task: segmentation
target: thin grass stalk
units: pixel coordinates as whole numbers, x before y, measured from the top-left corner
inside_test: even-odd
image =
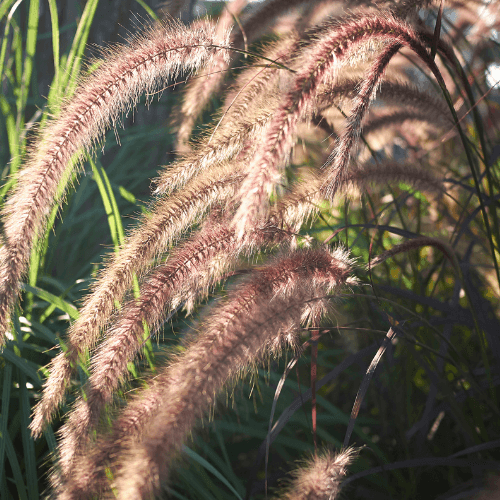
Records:
[[[120,114],[135,104],[143,92],[153,92],[160,81],[177,74],[181,70],[196,69],[211,62],[216,53],[227,52],[227,48],[214,47],[214,31],[200,28],[194,33],[179,24],[172,24],[148,30],[145,35],[135,38],[129,46],[116,48],[110,51],[105,63],[94,74],[83,80],[74,98],[61,108],[64,112],[45,127],[31,151],[25,167],[20,171],[17,186],[3,209],[3,232],[5,243],[0,250],[0,345],[3,345],[11,311],[18,294],[19,283],[26,269],[34,239],[44,233],[46,220],[50,213],[59,185],[67,170],[75,163],[71,159],[83,149],[90,149],[109,126],[115,124]]]
[[[494,220],[493,229],[495,231],[496,245],[493,239],[493,235],[484,203],[481,192],[479,180],[477,176],[475,163],[468,143],[463,132],[457,115],[452,105],[451,97],[444,84],[440,85],[444,95],[449,105],[464,147],[470,167],[480,204],[482,214],[491,248],[492,255],[498,282],[500,286],[500,266],[498,262],[500,239],[500,226],[496,210],[492,210],[493,222]],[[481,118],[478,111],[472,90],[466,74],[456,57],[452,47],[440,40],[438,46],[439,49],[446,57],[455,68],[459,75],[469,100],[484,157],[484,161],[486,174],[490,195],[494,194],[494,184],[490,168],[488,156],[488,149],[485,140],[485,135]]]
[[[474,182],[474,183],[486,229],[498,282],[500,285],[500,269],[497,257],[498,250],[493,239],[493,234],[489,221],[481,191],[481,185],[476,170],[477,167],[469,144],[461,126],[450,95],[443,80],[439,80],[438,82],[452,114],[464,148]],[[485,167],[491,195],[494,192],[490,169],[487,160],[487,152],[482,124],[476,108],[472,91],[466,75],[463,69],[456,59],[453,49],[443,42],[439,41],[438,47],[456,68],[461,78],[471,104],[479,137],[485,158]],[[481,351],[482,358],[488,377],[492,400],[496,402],[496,397],[492,380],[488,357],[486,351],[487,342],[484,332],[480,327],[474,307],[470,307],[474,319],[475,327],[480,339]],[[496,223],[495,227],[495,231],[497,238],[497,244],[500,243],[500,230],[498,226],[498,217],[495,209],[493,211],[493,217]],[[468,287],[464,288],[469,304],[473,304]]]

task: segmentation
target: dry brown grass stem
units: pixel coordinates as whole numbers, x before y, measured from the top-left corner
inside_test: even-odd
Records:
[[[350,263],[343,252],[328,253],[324,249],[294,252],[253,273],[246,284],[239,287],[224,304],[217,308],[200,329],[200,336],[175,361],[153,380],[151,385],[132,407],[136,407],[140,413],[129,409],[127,419],[134,432],[128,432],[123,435],[140,435],[139,440],[125,439],[115,482],[118,498],[137,499],[148,498],[158,490],[160,483],[167,479],[170,464],[195,422],[213,403],[216,395],[230,377],[245,369],[261,357],[271,346],[275,348],[282,343],[294,343],[294,333],[301,323],[309,318],[318,319],[327,304],[320,297],[349,281]],[[150,410],[146,425],[144,407]]]
[[[4,244],[0,250],[0,345],[3,345],[11,311],[19,290],[19,283],[26,268],[35,237],[41,237],[45,230],[45,222],[52,208],[60,184],[72,162],[72,157],[85,149],[90,149],[110,125],[114,125],[121,114],[135,104],[143,93],[152,93],[163,80],[174,77],[182,70],[194,70],[210,63],[217,53],[227,53],[227,48],[215,48],[215,34],[209,26],[192,31],[175,22],[146,31],[144,35],[135,37],[128,46],[121,46],[109,51],[104,63],[92,74],[81,82],[73,98],[60,108],[64,111],[43,129],[27,160],[25,167],[20,170],[17,186],[3,209],[4,231]],[[218,38],[219,45],[227,45],[227,36],[223,43]]]
[[[370,269],[390,258],[401,253],[405,253],[411,250],[423,247],[424,246],[431,246],[440,250],[455,268],[455,270],[458,270],[458,261],[453,248],[449,243],[433,237],[425,237],[421,237],[415,238],[397,245],[377,256],[368,263],[366,267]]]
[[[293,472],[293,478],[288,486],[285,494],[279,497],[285,500],[332,500],[339,499],[342,486],[342,482],[347,473],[347,468],[357,456],[359,450],[352,448],[348,448],[336,454],[327,449],[320,454],[314,456],[303,465]]]
[[[168,198],[162,198],[155,204],[153,213],[144,217],[141,224],[131,233],[125,244],[118,254],[113,254],[83,305],[78,319],[70,328],[68,335],[68,351],[60,354],[54,359],[49,368],[51,374],[45,383],[42,399],[35,408],[31,428],[33,435],[38,436],[63,400],[64,394],[79,358],[85,358],[97,341],[101,330],[109,319],[115,306],[115,301],[120,301],[131,286],[134,275],[140,276],[156,256],[164,251],[192,224],[212,205],[228,200],[233,196],[242,177],[235,163],[207,171],[202,175],[194,179],[182,191]]]

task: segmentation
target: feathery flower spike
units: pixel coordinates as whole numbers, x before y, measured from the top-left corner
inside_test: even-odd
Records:
[[[397,42],[393,42],[388,45],[376,59],[368,71],[363,80],[360,89],[356,97],[354,107],[347,121],[347,125],[345,129],[338,139],[337,145],[334,151],[325,164],[324,168],[332,165],[324,182],[329,188],[328,194],[331,199],[346,176],[347,176],[348,164],[351,152],[356,140],[361,132],[363,118],[368,110],[370,102],[374,99],[377,87],[379,84],[391,59],[399,50],[402,46]]]
[[[249,166],[247,175],[241,186],[238,196],[241,204],[234,221],[240,236],[244,233],[244,228],[252,221],[257,220],[260,214],[267,209],[269,195],[279,181],[281,169],[290,153],[297,125],[316,99],[320,85],[343,61],[353,49],[363,43],[380,40],[409,47],[430,66],[438,79],[440,75],[414,30],[408,25],[392,16],[372,15],[347,19],[340,23],[326,22],[323,27],[315,32],[315,42],[305,49],[302,56],[303,65],[296,75],[291,88],[283,99],[266,131],[265,140]],[[327,196],[334,195],[333,190],[326,185],[324,189]]]
[[[215,395],[229,379],[262,357],[270,347],[286,343],[294,344],[294,331],[306,320],[318,320],[328,305],[325,295],[346,283],[356,282],[350,277],[351,263],[343,251],[337,250],[331,254],[323,249],[294,252],[253,273],[246,284],[242,285],[222,306],[218,307],[206,321],[197,340],[154,380],[143,396],[128,408],[119,423],[126,431],[123,435],[125,439],[116,478],[116,487],[120,498],[148,498],[168,476],[169,465],[196,421],[213,403]],[[125,438],[139,435],[139,440]]]
[[[250,254],[266,245],[282,244],[293,237],[293,233],[281,230],[280,227],[300,227],[315,209],[310,197],[311,181],[301,183],[275,207],[268,221],[256,230],[249,232],[243,240],[237,239],[227,220],[219,222],[208,220],[203,229],[171,255],[167,262],[153,271],[141,288],[141,298],[124,305],[118,319],[108,331],[105,340],[99,347],[93,357],[91,374],[84,390],[86,398],[79,398],[67,422],[61,430],[60,455],[60,466],[63,473],[68,473],[75,454],[85,443],[88,433],[96,426],[102,408],[111,401],[113,392],[127,373],[127,363],[134,359],[143,341],[144,321],[152,331],[165,315],[183,301],[193,300],[193,296],[203,294],[231,268],[242,253]],[[315,186],[315,192],[319,192],[319,186]]]
[[[132,232],[119,252],[111,255],[109,265],[102,270],[100,277],[93,286],[92,292],[86,299],[77,321],[71,325],[68,334],[68,350],[59,354],[52,362],[49,368],[50,375],[45,384],[42,398],[35,408],[32,422],[30,427],[34,436],[38,436],[63,400],[66,388],[70,382],[71,376],[80,357],[85,357],[98,340],[101,329],[105,326],[114,309],[116,300],[120,301],[132,284],[134,274],[140,276],[155,257],[166,250],[182,233],[188,226],[196,221],[211,205],[228,200],[233,196],[241,179],[237,165],[232,164],[206,171],[173,197],[160,199],[155,205],[152,215],[143,217],[143,222]]]
[[[223,79],[224,75],[228,68],[228,61],[222,52],[214,61],[209,71],[197,74],[195,79],[188,83],[180,111],[180,125],[177,133],[175,150],[179,153],[187,153],[190,149],[188,142],[196,121],[213,94],[218,91]],[[226,4],[224,9],[218,20],[216,31],[223,41],[227,32],[231,30],[234,21],[234,17],[239,15],[242,9],[246,6],[247,0],[234,0],[230,3]]]
[[[279,497],[283,500],[332,500],[339,499],[342,486],[342,482],[347,473],[347,468],[357,456],[359,450],[352,448],[348,448],[336,454],[332,453],[329,449],[319,455],[315,455],[302,466],[293,472],[293,478],[287,488],[287,492],[284,495]]]
[[[60,116],[51,121],[42,131],[37,142],[32,148],[26,164],[20,171],[17,185],[3,210],[4,232],[4,244],[0,249],[0,346],[3,345],[11,311],[18,294],[20,281],[26,270],[35,235],[41,236],[45,231],[45,222],[52,208],[57,190],[75,154],[91,149],[110,125],[116,124],[120,114],[132,107],[143,93],[152,93],[165,78],[174,77],[182,70],[193,70],[209,64],[218,53],[228,53],[227,36],[220,49],[214,46],[215,36],[213,28],[200,26],[196,31],[192,31],[174,22],[145,31],[144,35],[133,39],[130,45],[118,47],[110,51],[103,64],[82,82]]]

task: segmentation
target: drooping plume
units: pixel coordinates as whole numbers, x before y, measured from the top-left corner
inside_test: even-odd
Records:
[[[199,337],[163,372],[153,379],[150,386],[127,407],[114,425],[116,441],[123,452],[116,470],[117,477],[116,484],[122,498],[147,498],[168,475],[169,464],[195,422],[213,403],[215,395],[231,377],[259,359],[271,346],[275,348],[283,342],[294,343],[294,333],[301,323],[309,319],[317,321],[327,306],[326,294],[336,291],[338,287],[350,282],[351,264],[342,251],[309,250],[294,252],[251,274],[247,282],[234,291],[225,303],[216,309],[205,321]],[[118,451],[115,446],[112,456]]]
[[[101,330],[107,322],[115,307],[115,301],[120,301],[132,285],[134,274],[140,276],[154,258],[163,252],[192,224],[212,205],[230,199],[234,194],[241,179],[237,164],[206,171],[174,196],[160,199],[154,206],[154,213],[143,218],[142,224],[133,230],[118,254],[112,254],[109,262],[92,288],[92,292],[86,299],[81,309],[79,318],[69,329],[67,343],[67,352],[62,352],[54,359],[49,368],[51,374],[45,383],[43,397],[35,409],[31,429],[35,436],[39,435],[45,424],[49,422],[57,408],[61,403],[79,357],[85,357],[97,341]]]
[[[215,59],[209,70],[209,71],[198,73],[194,79],[189,82],[186,88],[182,105],[177,119],[180,121],[179,128],[177,133],[175,149],[177,153],[187,153],[190,149],[188,142],[196,121],[211,97],[213,93],[217,92],[223,80],[224,74],[228,69],[228,60],[222,52]],[[222,43],[233,25],[235,17],[239,17],[240,13],[247,3],[247,0],[234,0],[230,3],[226,4],[217,22],[216,34],[220,37]]]
[[[124,305],[114,324],[108,329],[105,340],[95,352],[92,361],[91,374],[85,388],[85,398],[79,398],[72,413],[61,431],[62,439],[60,445],[60,466],[64,474],[68,474],[76,453],[86,444],[88,433],[96,426],[101,412],[105,405],[111,402],[113,394],[127,374],[127,365],[137,354],[143,342],[145,322],[152,331],[167,313],[183,302],[189,304],[203,295],[233,267],[240,256],[249,255],[264,248],[293,241],[295,237],[294,229],[299,228],[316,208],[311,195],[319,193],[319,184],[308,177],[297,184],[292,192],[281,200],[273,209],[270,217],[257,228],[249,232],[244,239],[238,239],[230,225],[230,216],[210,218],[201,230],[183,245],[173,252],[166,262],[153,271],[141,287],[140,297]]]
[[[198,299],[234,265],[241,252],[254,248],[259,248],[267,241],[278,241],[279,229],[266,227],[249,235],[245,242],[237,240],[227,221],[216,222],[209,220],[203,229],[190,240],[173,252],[166,262],[153,271],[141,287],[140,298],[125,304],[115,323],[107,332],[106,339],[98,348],[92,359],[91,375],[84,389],[85,398],[79,398],[73,411],[61,430],[60,455],[60,464],[63,474],[69,474],[74,456],[85,445],[90,431],[96,426],[101,412],[105,405],[111,402],[114,393],[127,373],[127,365],[138,353],[144,340],[144,322],[153,331],[163,317],[180,304]]]
[[[155,194],[168,194],[181,187],[199,172],[219,162],[230,160],[240,153],[245,145],[250,141],[257,142],[257,137],[272,117],[274,109],[271,100],[272,90],[278,86],[281,79],[285,77],[286,70],[270,62],[266,61],[265,65],[243,71],[225,99],[221,118],[205,138],[201,139],[194,150],[184,154],[182,158],[167,167],[154,182],[156,185]],[[290,36],[270,46],[262,52],[265,57],[282,65],[288,61],[292,52],[298,45],[298,37]]]
[[[269,195],[281,179],[280,171],[284,166],[293,145],[297,125],[308,111],[316,99],[320,85],[326,78],[331,76],[347,56],[359,45],[371,41],[381,41],[410,47],[431,67],[439,79],[439,72],[429,57],[417,34],[409,25],[391,16],[372,15],[351,18],[346,20],[326,23],[314,33],[315,42],[304,50],[299,60],[303,62],[296,74],[290,89],[285,95],[265,133],[265,139],[247,170],[247,175],[241,187],[238,197],[241,201],[241,205],[235,217],[235,223],[241,236],[247,225],[258,219],[259,215],[267,209]],[[325,183],[325,192],[327,196],[335,194]]]
[[[44,224],[53,206],[56,193],[65,174],[72,164],[72,157],[92,148],[108,127],[115,124],[123,112],[135,105],[142,94],[154,92],[165,79],[176,76],[180,71],[192,71],[208,64],[220,52],[228,53],[227,40],[218,39],[218,48],[214,47],[214,29],[200,26],[195,32],[174,22],[146,30],[144,35],[134,38],[129,46],[120,46],[109,51],[102,65],[92,74],[82,81],[73,98],[60,108],[64,111],[43,129],[36,143],[32,147],[25,166],[20,171],[16,188],[9,198],[3,211],[4,229],[4,244],[0,250],[0,345],[3,344],[12,308],[18,294],[20,280],[25,272],[35,236],[40,237],[45,231]]]
[[[353,146],[361,131],[361,125],[370,103],[374,98],[379,84],[391,59],[401,49],[401,44],[397,42],[393,42],[388,45],[376,59],[368,71],[363,80],[357,96],[356,97],[354,107],[348,119],[345,129],[339,138],[335,150],[325,164],[327,168],[332,165],[324,182],[328,189],[328,196],[332,198],[345,177],[347,176],[348,164]]]

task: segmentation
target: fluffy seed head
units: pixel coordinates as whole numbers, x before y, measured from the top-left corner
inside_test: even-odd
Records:
[[[320,454],[314,456],[301,467],[294,471],[293,478],[288,487],[285,495],[281,497],[284,500],[333,500],[338,499],[342,486],[342,482],[347,473],[347,468],[357,456],[359,450],[353,448],[349,448],[336,454],[329,450],[325,450]]]

